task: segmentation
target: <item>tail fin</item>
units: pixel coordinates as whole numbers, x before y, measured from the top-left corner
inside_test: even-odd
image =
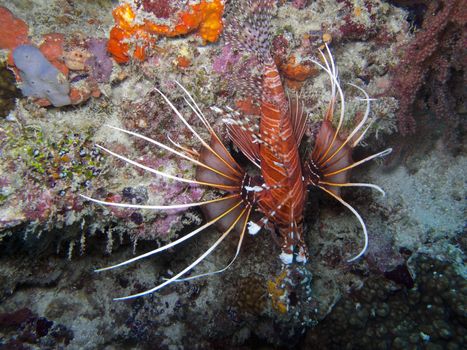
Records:
[[[271,22],[272,14],[275,9],[275,0],[243,0],[234,5],[234,12],[226,27],[225,36],[227,43],[240,52],[247,52],[255,55],[259,63],[263,64],[272,58],[270,53],[271,43]]]

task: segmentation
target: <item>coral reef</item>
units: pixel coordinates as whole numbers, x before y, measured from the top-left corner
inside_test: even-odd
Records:
[[[71,104],[77,105],[86,101],[91,97],[98,97],[102,94],[98,84],[109,82],[111,72],[113,67],[113,63],[103,50],[104,43],[98,44],[99,39],[90,38],[88,44],[93,52],[89,52],[84,44],[82,39],[76,42],[76,38],[66,38],[62,33],[48,33],[41,36],[39,40],[32,40],[38,45],[30,44],[31,40],[28,36],[28,27],[25,22],[14,17],[10,11],[4,8],[0,8],[0,15],[5,17],[2,23],[3,32],[11,36],[3,39],[0,49],[5,49],[8,54],[8,64],[15,73],[24,95],[34,97],[34,102],[40,106],[52,106],[59,107]],[[29,67],[25,69],[30,62],[25,62],[25,47],[29,50],[28,57],[40,68]],[[13,33],[9,28],[16,24],[18,33]],[[15,50],[19,49],[16,60],[13,56]],[[32,72],[36,69],[42,70]]]
[[[3,131],[1,145],[5,159],[21,157],[21,162],[17,162],[13,168],[9,165],[3,164],[1,168],[3,184],[1,191],[0,227],[4,229],[14,227],[21,223],[37,222],[35,224],[44,224],[50,221],[55,216],[56,220],[55,225],[66,222],[70,215],[78,214],[82,208],[77,197],[77,193],[90,186],[92,181],[101,171],[100,155],[92,146],[83,134],[65,134],[58,140],[51,140],[50,136],[37,127],[30,126],[22,129],[9,124]],[[23,174],[23,178],[16,178],[16,172]],[[13,213],[7,209],[17,208]]]
[[[465,278],[445,259],[438,259],[422,254],[412,261],[415,280],[414,288],[408,289],[388,281],[381,277],[374,277],[367,282],[364,288],[340,301],[325,321],[308,333],[302,349],[317,348],[334,349],[351,348],[374,349],[408,349],[412,348],[443,349],[462,349],[465,345],[464,335],[466,331],[465,314],[466,310],[467,286]]]
[[[0,314],[0,326],[4,331],[3,336],[8,339],[2,346],[7,349],[27,349],[33,346],[45,347],[54,346],[67,346],[73,338],[73,332],[62,325],[53,322],[44,317],[40,317],[27,308],[22,308],[10,313],[4,313]]]
[[[415,132],[416,116],[427,112],[428,108],[436,114],[438,118],[449,119],[454,119],[458,105],[463,98],[453,85],[456,76],[465,76],[467,69],[464,55],[466,38],[467,12],[464,1],[448,0],[434,1],[428,0],[423,2],[427,7],[421,27],[415,34],[414,40],[402,48],[402,58],[399,64],[392,70],[393,80],[393,88],[392,93],[399,99],[398,124],[400,132],[405,135]],[[414,102],[421,96],[427,101],[420,106]]]
[[[311,256],[308,265],[285,268],[275,259],[274,233],[245,237],[241,253],[227,272],[172,285],[155,295],[128,302],[114,302],[113,298],[145,290],[186,267],[209,248],[220,233],[209,229],[177,249],[114,272],[92,273],[98,267],[108,266],[156,248],[186,234],[204,219],[198,210],[162,212],[93,206],[79,197],[80,193],[116,203],[171,204],[203,200],[214,195],[200,188],[164,181],[102,154],[94,145],[102,145],[155,169],[188,178],[193,177],[194,167],[140,140],[113,132],[106,124],[128,129],[168,144],[167,137],[196,151],[200,145],[190,132],[174,119],[173,113],[154,88],[163,91],[203,138],[208,138],[193,111],[187,106],[173,79],[187,88],[222,141],[229,144],[224,123],[209,107],[233,107],[248,115],[258,115],[258,106],[253,104],[248,87],[256,83],[255,58],[231,49],[220,32],[221,7],[217,7],[212,21],[178,27],[182,14],[195,15],[194,4],[220,4],[220,1],[120,1],[119,6],[130,6],[135,20],[127,24],[132,36],[119,40],[126,65],[117,65],[106,49],[113,44],[106,39],[117,24],[111,15],[117,1],[10,0],[0,12],[0,26],[17,21],[17,32],[0,38],[14,39],[0,49],[0,59],[12,68],[11,51],[21,44],[35,45],[70,85],[70,107],[49,108],[50,101],[35,102],[30,99],[1,95],[8,103],[0,128],[0,347],[93,349],[98,348],[188,348],[270,348],[320,345],[343,349],[348,344],[366,348],[365,328],[371,336],[370,347],[461,348],[465,327],[463,270],[465,206],[465,155],[462,145],[451,151],[439,136],[440,130],[453,130],[447,120],[430,118],[418,124],[416,137],[411,137],[400,164],[393,160],[388,166],[364,168],[354,178],[380,183],[387,193],[384,198],[365,189],[343,191],[345,198],[354,203],[367,225],[371,245],[365,258],[350,266],[344,258],[360,248],[359,224],[348,212],[324,196],[311,192],[304,223]],[[320,60],[318,49],[329,44],[343,79],[364,88],[370,96],[372,124],[366,146],[355,150],[355,159],[362,159],[377,147],[398,145],[402,138],[396,134],[397,109],[404,96],[389,96],[395,80],[410,75],[398,64],[404,48],[413,50],[429,21],[412,34],[407,9],[379,0],[351,1],[280,1],[274,13],[272,50],[291,98],[301,97],[311,126],[306,137],[312,135],[313,124],[321,121],[329,99],[329,79],[323,71],[315,69],[310,59]],[[458,56],[459,24],[449,19],[447,24],[442,23],[427,65],[425,79],[458,95],[460,76],[465,71]],[[227,265],[235,253],[238,236],[232,235],[192,273],[215,271]],[[343,84],[347,103],[343,134],[352,128],[366,111],[360,91]],[[410,108],[423,104],[430,86],[419,87]],[[443,56],[450,66],[447,77],[432,77]],[[212,44],[204,46],[201,36],[207,22],[212,24]],[[234,1],[225,1],[224,20],[229,23]],[[146,29],[145,20],[168,31],[158,34]],[[447,7],[434,7],[434,22]],[[454,112],[463,112],[458,97]],[[130,59],[144,53],[145,62]],[[5,85],[13,92],[10,77]],[[417,0],[417,4],[432,4],[425,0]],[[163,39],[169,35],[177,35],[177,39]]]
[[[266,311],[266,294],[265,281],[258,276],[252,275],[244,278],[239,281],[235,299],[236,305],[241,312],[245,312],[250,313],[254,315],[259,315]]]

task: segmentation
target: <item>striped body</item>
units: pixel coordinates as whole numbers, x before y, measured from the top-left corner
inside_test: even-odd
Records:
[[[261,141],[259,151],[262,177],[268,190],[261,193],[259,204],[261,210],[278,227],[282,240],[282,252],[288,256],[282,260],[291,259],[295,244],[299,244],[301,252],[305,251],[302,236],[303,226],[303,211],[307,193],[303,179],[298,147],[299,143],[296,138],[290,115],[290,107],[283,88],[277,68],[272,59],[270,63],[265,64],[263,78],[260,127]]]

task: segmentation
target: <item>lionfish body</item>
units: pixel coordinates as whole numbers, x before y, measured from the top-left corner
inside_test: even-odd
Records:
[[[297,101],[289,101],[284,90],[278,69],[270,53],[270,23],[273,1],[267,0],[253,2],[247,1],[241,11],[245,17],[240,25],[235,18],[226,34],[228,42],[236,49],[257,56],[258,68],[261,73],[260,84],[248,87],[257,98],[261,113],[258,133],[247,121],[228,119],[233,130],[230,134],[235,144],[254,161],[259,164],[263,183],[262,191],[258,193],[258,209],[264,216],[259,224],[272,223],[280,234],[282,252],[280,256],[284,263],[292,263],[293,253],[297,251],[297,261],[305,262],[308,257],[303,239],[303,215],[307,194],[299,152],[299,147],[304,131],[304,117]],[[251,146],[242,140],[258,143],[258,147],[251,151]]]
[[[270,217],[278,229],[282,240],[282,252],[281,257],[284,262],[291,262],[294,250],[294,241],[299,245],[299,260],[305,261],[305,252],[303,240],[303,211],[305,204],[307,191],[303,178],[299,152],[299,135],[295,135],[291,115],[291,109],[282,86],[279,73],[271,58],[271,63],[265,66],[262,90],[264,95],[261,101],[261,114],[259,132],[262,141],[259,145],[259,158],[261,166],[261,173],[264,180],[266,190],[261,193],[259,204],[261,211]]]
[[[303,178],[297,140],[293,132],[289,113],[282,113],[267,102],[263,102],[261,110],[260,133],[263,137],[264,143],[260,145],[260,154],[261,173],[264,180],[266,190],[260,193],[259,206],[262,212],[268,216],[278,229],[282,240],[282,253],[281,257],[284,262],[292,262],[295,241],[300,247],[299,260],[304,261],[305,257],[305,251],[303,245],[303,211],[305,204],[307,191]]]
[[[183,270],[150,290],[117,299],[122,300],[150,294],[173,282],[192,279],[222,272],[231,266],[238,255],[246,232],[255,234],[264,226],[278,231],[281,239],[281,260],[285,263],[306,262],[308,255],[303,235],[303,214],[307,198],[307,186],[314,186],[320,188],[352,211],[362,225],[365,241],[361,252],[348,261],[353,261],[364,254],[368,243],[368,238],[365,225],[358,212],[340,197],[340,188],[348,186],[370,187],[385,193],[377,186],[372,184],[348,182],[349,170],[374,158],[389,154],[389,149],[353,163],[351,152],[363,137],[368,127],[361,131],[369,113],[369,96],[361,89],[356,87],[365,94],[367,105],[366,113],[362,120],[346,139],[341,139],[339,133],[344,117],[344,96],[338,82],[337,70],[328,47],[326,55],[320,51],[324,64],[313,61],[328,74],[332,84],[331,99],[325,117],[318,130],[311,156],[302,160],[298,150],[306,129],[306,116],[298,99],[289,99],[284,90],[278,70],[271,56],[269,44],[271,11],[274,7],[272,0],[247,0],[238,9],[245,15],[234,17],[226,36],[228,41],[235,49],[255,55],[261,75],[260,84],[251,84],[246,87],[256,99],[261,111],[258,123],[252,121],[258,119],[253,116],[243,116],[230,108],[226,111],[216,107],[211,108],[224,116],[230,137],[234,143],[259,171],[261,176],[252,176],[236,162],[210,125],[203,113],[186,89],[177,83],[185,94],[185,102],[207,130],[212,138],[207,143],[188,122],[182,114],[161,91],[155,89],[172,109],[177,117],[201,144],[200,151],[194,151],[180,145],[169,138],[172,147],[133,132],[114,127],[110,128],[147,141],[196,165],[195,179],[186,179],[151,168],[101,146],[104,151],[128,163],[159,176],[191,184],[201,185],[225,193],[220,197],[196,203],[165,205],[140,205],[107,202],[83,196],[87,199],[100,204],[129,208],[161,210],[200,207],[206,216],[206,223],[188,234],[166,245],[118,264],[96,271],[101,271],[120,267],[166,250],[196,235],[209,226],[216,226],[222,234],[203,254]],[[202,261],[228,236],[235,232],[239,235],[236,253],[227,266],[219,270],[188,277],[183,277]],[[332,122],[337,96],[341,101],[339,124],[334,128]],[[254,209],[262,216],[257,222],[250,219]],[[240,16],[244,20],[241,24],[237,21]]]

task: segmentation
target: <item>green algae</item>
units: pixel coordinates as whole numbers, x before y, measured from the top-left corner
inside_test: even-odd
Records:
[[[67,132],[61,135],[57,139],[53,139],[38,126],[31,125],[20,128],[16,125],[12,124],[4,126],[6,138],[4,152],[5,159],[17,160],[17,166],[22,168],[23,172],[34,182],[55,187],[57,182],[62,182],[66,187],[70,186],[76,189],[86,187],[86,182],[91,180],[100,174],[103,165],[99,150],[94,147],[89,139],[89,133],[84,131],[80,133]]]

